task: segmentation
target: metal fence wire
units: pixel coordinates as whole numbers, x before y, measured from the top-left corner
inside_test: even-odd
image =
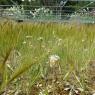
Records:
[[[92,2],[87,5],[82,7],[76,6],[63,6],[65,5],[61,6],[40,6],[24,5],[0,5],[0,16],[1,20],[3,18],[7,18],[16,20],[35,21],[53,21],[57,22],[55,21],[63,22],[78,21],[84,23],[95,23],[95,7],[91,7],[91,6],[89,7],[90,4],[95,2]]]

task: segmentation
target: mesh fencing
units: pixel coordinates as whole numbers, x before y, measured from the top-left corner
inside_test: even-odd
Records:
[[[0,5],[0,17],[1,19],[4,18],[12,19],[17,20],[34,21],[45,21],[64,22],[76,21],[84,23],[95,23],[95,7],[90,7],[86,6],[82,7],[76,6],[39,6],[23,5]]]

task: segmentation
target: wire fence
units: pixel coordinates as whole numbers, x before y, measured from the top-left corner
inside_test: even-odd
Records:
[[[23,5],[0,5],[0,16],[1,20],[3,18],[13,19],[15,20],[36,21],[54,21],[65,22],[76,21],[84,23],[95,23],[95,7],[88,7],[87,5],[83,7],[75,6],[39,6]]]

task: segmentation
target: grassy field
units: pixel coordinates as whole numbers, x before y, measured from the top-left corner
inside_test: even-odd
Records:
[[[94,95],[95,87],[95,34],[95,25],[88,25],[73,23],[66,24],[56,23],[29,23],[27,22],[23,23],[19,23],[11,21],[3,21],[5,22],[0,22],[0,91],[1,95]]]

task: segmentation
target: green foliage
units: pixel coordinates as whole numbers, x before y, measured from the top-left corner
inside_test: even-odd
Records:
[[[13,93],[13,94],[20,91],[27,93],[27,95],[31,92],[33,92],[32,90],[35,85],[41,81],[43,86],[40,90],[44,89],[44,93],[48,95],[47,84],[47,80],[45,79],[48,79],[52,69],[55,71],[59,69],[52,68],[48,65],[50,64],[49,57],[52,55],[57,55],[61,58],[59,62],[61,71],[62,79],[61,84],[63,83],[64,85],[64,81],[68,81],[72,83],[70,84],[76,85],[76,87],[80,87],[85,90],[88,85],[84,81],[88,79],[88,72],[87,74],[88,65],[90,61],[95,59],[95,34],[94,29],[95,31],[95,26],[90,26],[78,24],[74,24],[70,25],[69,24],[45,23],[31,23],[25,22],[27,23],[22,23],[10,22],[6,21],[4,22],[0,22],[0,73],[0,93],[4,93],[5,92],[10,91],[10,94]],[[60,76],[56,74],[56,78]],[[34,91],[38,93],[40,92],[38,91]],[[9,90],[11,90],[12,87],[12,92]],[[55,86],[56,87],[54,83],[53,86]]]

